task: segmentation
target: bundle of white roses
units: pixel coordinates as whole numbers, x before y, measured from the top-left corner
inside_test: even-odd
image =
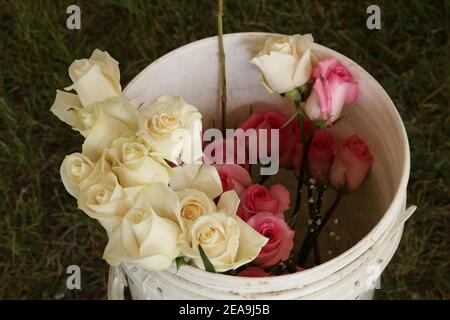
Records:
[[[182,98],[166,95],[160,96],[151,104],[137,108],[121,96],[119,64],[106,52],[95,50],[90,58],[74,61],[68,71],[73,84],[65,90],[74,90],[76,94],[58,91],[51,111],[85,137],[81,152],[68,155],[62,163],[61,170],[62,181],[68,192],[77,199],[78,207],[89,216],[98,220],[107,232],[109,240],[103,256],[112,266],[125,262],[132,262],[150,271],[158,271],[168,268],[177,257],[192,261],[198,268],[204,268],[201,250],[219,273],[234,269],[253,260],[268,240],[253,229],[236,215],[239,199],[235,191],[223,192],[220,178],[216,169],[212,165],[189,163],[187,159],[201,159],[201,115],[197,108],[185,102]],[[193,138],[178,140],[172,138],[177,130]]]
[[[293,207],[290,193],[282,183],[265,186],[266,179],[259,177],[257,183],[252,183],[250,163],[239,162],[234,139],[216,140],[209,147],[214,146],[215,161],[203,154],[201,113],[180,97],[163,95],[148,105],[135,106],[121,95],[120,74],[117,62],[106,52],[95,50],[90,58],[74,61],[68,70],[73,83],[66,91],[74,90],[76,94],[58,90],[51,112],[85,137],[81,152],[68,155],[61,165],[61,179],[68,192],[77,199],[78,207],[89,216],[98,220],[105,229],[109,240],[104,252],[105,261],[115,266],[128,261],[150,271],[165,270],[176,260],[177,266],[187,262],[207,271],[222,272],[238,269],[240,276],[267,276],[303,270],[310,252],[314,248],[315,265],[320,263],[317,240],[319,234],[337,207],[342,196],[359,188],[371,168],[373,158],[365,142],[355,135],[339,141],[327,130],[340,120],[344,111],[358,99],[358,85],[350,71],[334,58],[319,60],[313,58],[311,35],[269,37],[261,51],[250,61],[261,70],[263,84],[269,90],[291,100],[297,109],[294,115],[286,115],[276,109],[254,113],[238,126],[244,134],[249,130],[264,131],[253,146],[244,141],[245,159],[255,158],[262,162],[261,153],[277,146],[277,165],[292,171],[298,180]],[[302,210],[301,199],[305,190],[307,200],[303,208],[308,215],[306,233],[302,234],[297,217]],[[336,195],[333,205],[322,213],[322,198],[327,190],[334,190]],[[277,131],[278,141],[271,141],[271,131]],[[292,213],[286,216],[290,206]]]

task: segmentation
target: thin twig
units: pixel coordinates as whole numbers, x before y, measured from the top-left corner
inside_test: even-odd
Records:
[[[219,67],[220,79],[220,88],[219,92],[220,96],[221,123],[221,129],[223,134],[225,133],[226,125],[226,114],[227,116],[226,109],[227,99],[226,80],[226,76],[225,57],[223,41],[223,26],[222,22],[223,12],[223,0],[218,0],[217,20],[219,53],[219,61],[220,69]]]

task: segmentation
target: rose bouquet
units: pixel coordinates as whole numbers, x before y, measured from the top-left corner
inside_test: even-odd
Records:
[[[308,258],[313,250],[314,265],[319,264],[318,236],[346,194],[358,190],[370,170],[373,158],[366,144],[356,134],[340,140],[332,134],[332,127],[345,124],[344,119],[357,101],[358,85],[351,73],[336,58],[318,60],[311,49],[312,39],[311,35],[270,37],[260,52],[251,61],[261,72],[262,84],[271,92],[279,94],[292,102],[294,113],[285,115],[274,106],[269,110],[253,113],[234,130],[204,130],[200,111],[182,98],[166,94],[145,106],[122,97],[118,64],[107,52],[95,50],[90,58],[74,61],[69,68],[72,85],[57,93],[51,111],[85,138],[80,152],[68,155],[61,164],[61,179],[66,189],[77,201],[78,207],[89,216],[98,220],[107,233],[108,241],[103,257],[110,264],[132,263],[148,271],[161,271],[176,263],[177,267],[187,263],[208,271],[243,276],[271,276],[300,271],[311,265]],[[296,186],[289,185],[277,175],[279,167],[296,177]],[[330,207],[325,207],[322,200],[325,193],[335,195]],[[297,218],[306,214],[307,228]],[[204,140],[212,143],[203,145]]]

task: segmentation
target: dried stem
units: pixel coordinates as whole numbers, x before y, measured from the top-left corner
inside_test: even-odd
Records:
[[[304,240],[300,249],[298,263],[299,266],[304,266],[305,263],[309,255],[311,250],[314,246],[320,233],[330,218],[337,207],[342,197],[342,194],[339,190],[333,203],[326,213],[325,213],[324,217],[321,222],[318,226],[314,225],[315,229],[313,228],[309,228]],[[310,230],[313,229],[313,231]]]
[[[221,129],[224,135],[225,134],[226,124],[226,114],[227,116],[226,109],[227,99],[226,80],[226,76],[225,57],[223,41],[223,26],[222,22],[223,12],[223,0],[218,0],[217,19],[219,54],[219,60],[220,88],[219,92],[220,98],[221,122]]]

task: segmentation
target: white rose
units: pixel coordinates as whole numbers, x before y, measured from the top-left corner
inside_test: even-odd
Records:
[[[112,141],[116,138],[127,132],[136,132],[138,128],[138,123],[139,115],[136,109],[124,99],[120,97],[111,98],[101,102],[92,104],[90,110],[81,112],[76,127],[80,128],[80,131],[86,138],[83,144],[82,152],[92,160],[96,160],[101,156],[105,149],[109,147]]]
[[[187,224],[185,229],[180,236],[179,245],[182,254],[187,257],[193,259],[194,264],[199,268],[205,269],[199,251],[198,246],[200,245],[217,272],[223,272],[240,267],[256,258],[268,239],[261,235],[239,218],[236,214],[237,207],[239,203],[239,199],[237,195],[234,191],[228,191],[223,194],[217,206],[218,211],[201,215],[191,224]]]
[[[80,190],[89,186],[96,183],[105,176],[112,171],[112,167],[110,162],[106,160],[106,153],[105,151],[95,165],[90,175],[81,181],[79,187]]]
[[[75,60],[69,68],[69,76],[73,82],[72,86],[65,88],[67,90],[75,90],[77,93],[82,105],[86,107],[95,102],[106,100],[106,99],[111,97],[120,96],[121,92],[120,77],[120,72],[117,61],[110,56],[106,51],[101,51],[96,48],[89,59]]]
[[[112,143],[108,151],[108,155],[112,163],[112,171],[117,175],[122,186],[126,187],[137,186],[149,183],[155,183],[160,182],[167,185],[169,182],[169,172],[170,168],[158,154],[150,151],[145,142],[141,139],[134,136],[116,138]]]
[[[216,206],[213,200],[207,196],[204,192],[194,189],[187,189],[176,193],[180,201],[180,206],[181,210],[180,214],[183,222],[182,229],[184,229],[184,226],[192,223],[196,220],[201,216],[207,214],[211,212],[216,212],[217,210]]]
[[[177,197],[168,187],[161,184],[147,185],[143,188],[142,193],[137,195],[136,203],[126,214],[120,227],[111,235],[103,256],[106,261],[115,267],[122,262],[131,262],[136,264],[149,271],[160,271],[168,268],[179,254],[179,250],[177,246],[177,240],[181,231],[180,226],[169,217],[171,217],[176,220],[179,213],[175,212],[179,207],[173,201],[177,202]],[[144,201],[146,196],[151,196]]]
[[[172,175],[170,179],[170,186],[175,191],[182,191],[186,189],[195,189],[204,192],[209,198],[214,199],[223,192],[221,180],[216,168],[214,166],[207,164],[191,164],[189,165],[185,165],[172,168]]]
[[[280,94],[291,91],[293,89],[301,86],[309,80],[312,69],[311,54],[311,46],[313,42],[313,37],[309,34],[306,35],[280,36],[271,37],[267,39],[261,52],[250,61],[260,69],[262,76],[262,82],[270,92],[276,92]]]
[[[140,111],[144,116],[140,124],[140,128],[138,134],[144,138],[154,151],[159,153],[166,159],[174,163],[193,163],[201,158],[202,154],[201,135],[202,130],[201,115],[197,108],[185,102],[182,98],[168,95],[162,95],[149,105],[141,108]]]
[[[125,189],[119,184],[116,176],[111,172],[99,179],[97,183],[83,186],[78,201],[78,207],[89,216],[98,220],[109,234],[117,228],[121,224],[123,217],[127,211],[131,208],[132,204]]]
[[[87,157],[80,153],[74,153],[65,157],[61,165],[60,169],[61,179],[66,189],[73,197],[78,198],[80,191],[79,187],[81,182],[91,175],[91,174],[94,169],[94,163]]]

